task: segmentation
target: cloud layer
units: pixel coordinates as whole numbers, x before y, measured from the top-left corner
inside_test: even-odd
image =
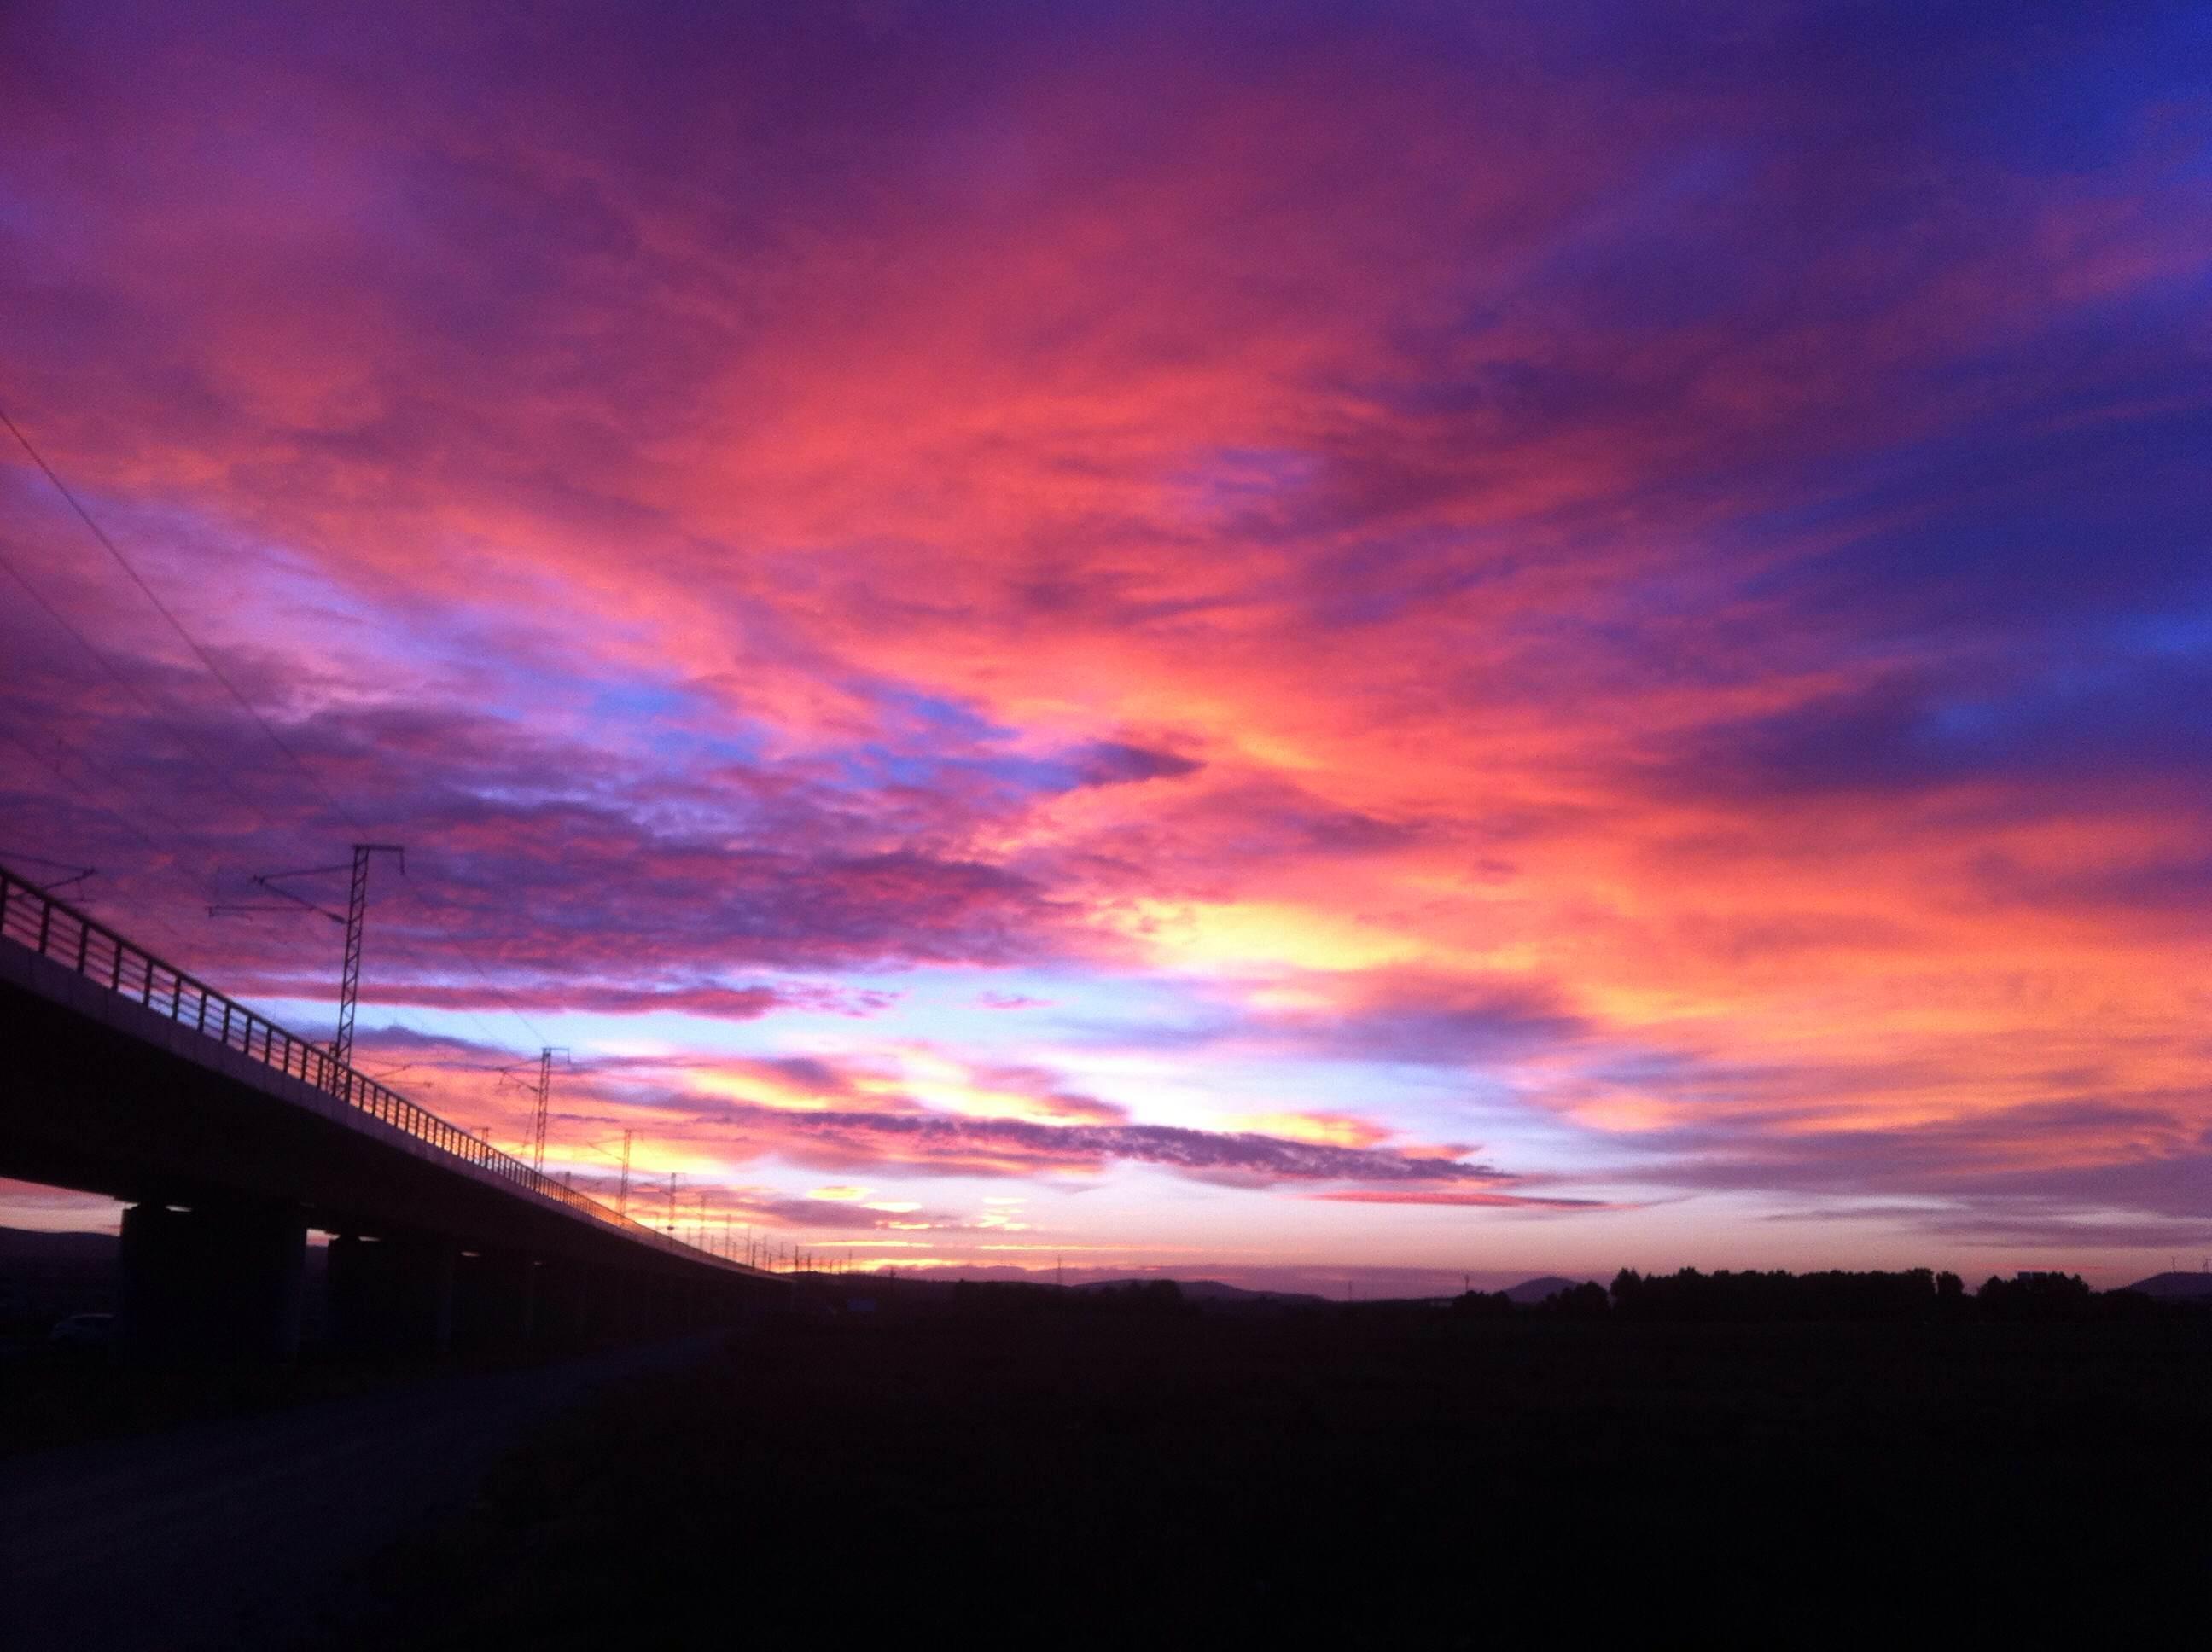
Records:
[[[0,72],[17,140],[0,165],[0,300],[15,319],[7,404],[253,708],[216,683],[19,454],[0,462],[0,851],[84,866],[100,914],[234,991],[289,1005],[323,998],[332,937],[313,918],[208,918],[267,871],[326,864],[364,837],[409,844],[407,875],[377,873],[371,989],[438,1040],[585,1044],[610,1106],[659,1120],[656,1152],[812,1230],[816,1174],[1035,1185],[1076,1237],[1169,1254],[1227,1241],[1181,1200],[1237,1186],[1250,1243],[1428,1264],[1505,1206],[1719,1260],[1768,1259],[1785,1231],[1988,1266],[1977,1247],[2073,1245],[2106,1268],[2212,1218],[2202,1165],[2212,657],[2205,40],[2192,8],[2148,6],[2124,33],[2063,6],[1495,9],[866,7],[784,15],[610,12],[531,25],[404,6],[377,21],[16,7]],[[454,1087],[450,1105],[505,1128],[507,1102]]]

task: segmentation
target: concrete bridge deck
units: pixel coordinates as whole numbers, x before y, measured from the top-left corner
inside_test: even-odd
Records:
[[[331,1233],[331,1307],[344,1339],[441,1345],[459,1334],[585,1336],[630,1327],[654,1333],[721,1316],[784,1288],[775,1277],[685,1245],[564,1187],[157,957],[31,883],[0,868],[0,1175],[99,1193],[131,1203],[123,1226],[123,1338],[137,1349],[287,1354],[297,1345],[299,1280],[308,1227]]]

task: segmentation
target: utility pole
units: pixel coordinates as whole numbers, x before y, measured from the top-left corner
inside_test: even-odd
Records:
[[[404,872],[404,847],[397,844],[357,843],[352,846],[351,864],[254,875],[252,884],[299,908],[318,913],[343,926],[344,936],[337,1027],[331,1049],[343,1083],[351,1084],[346,1074],[351,1065],[359,988],[369,863],[375,853],[390,853],[398,858],[401,872]],[[282,879],[322,876],[349,869],[350,881],[347,911],[343,916],[282,885]],[[288,909],[266,906],[217,904],[209,907],[210,916]]]
[[[667,1230],[672,1238],[677,1230],[677,1191],[680,1173],[671,1171],[667,1195]]]
[[[346,925],[338,1028],[333,1048],[337,1060],[342,1068],[351,1065],[361,966],[368,870],[371,859],[377,853],[391,853],[398,858],[401,872],[404,872],[404,847],[395,844],[355,844],[352,849],[351,877]]]
[[[533,1125],[533,1170],[542,1176],[544,1171],[546,1142],[549,1124],[551,1066],[554,1052],[552,1047],[543,1047],[541,1051]]]
[[[552,1059],[558,1051],[556,1046],[542,1048],[536,1092],[536,1106],[533,1127],[533,1169],[542,1175],[543,1172],[550,1109],[550,1094]]]
[[[623,1133],[617,1208],[617,1218],[626,1218],[627,1202],[629,1186],[633,1130],[625,1129]]]

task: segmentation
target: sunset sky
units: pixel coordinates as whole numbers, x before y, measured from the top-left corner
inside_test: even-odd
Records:
[[[1143,1271],[1366,1291],[1638,1266],[2054,1267],[2116,1285],[2212,1248],[2212,11],[2158,4],[923,5],[311,9],[16,3],[0,28],[0,404],[148,587],[0,430],[0,862],[59,878],[102,920],[305,1033],[329,1036],[339,961],[335,929],[310,915],[208,916],[262,872],[342,861],[356,840],[406,846],[373,873],[362,1065],[512,1148],[531,1102],[495,1069],[561,1045],[549,1159],[610,1197],[626,1128],[641,1185],[678,1172],[681,1214],[869,1266]],[[0,1183],[0,1224],[97,1224],[103,1203]]]

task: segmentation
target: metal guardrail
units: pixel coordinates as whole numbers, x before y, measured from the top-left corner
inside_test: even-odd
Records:
[[[305,1040],[153,955],[31,881],[0,865],[0,934],[141,1005],[343,1102],[348,1106],[530,1193],[572,1208],[627,1236],[692,1259],[741,1272],[749,1271],[623,1215],[441,1118],[336,1058],[329,1049]]]

